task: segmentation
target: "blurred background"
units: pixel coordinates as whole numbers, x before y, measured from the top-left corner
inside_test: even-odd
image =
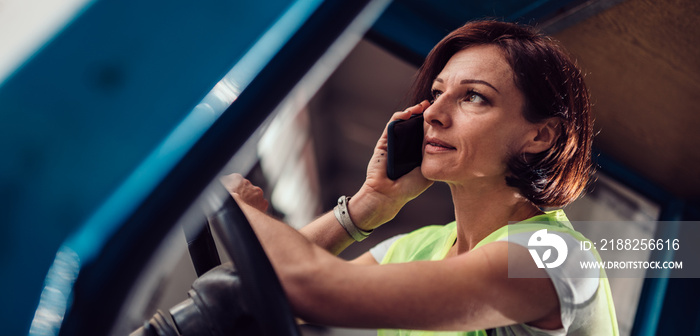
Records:
[[[273,1],[267,6],[210,1],[199,4],[152,2],[0,0],[0,151],[4,157],[0,178],[3,219],[0,230],[3,288],[14,289],[0,313],[11,334],[74,334],[61,327],[65,312],[78,311],[71,316],[78,326],[92,319],[116,324],[111,333],[126,334],[155,312],[181,302],[196,277],[180,227],[192,224],[193,213],[221,173],[240,172],[263,189],[272,206],[271,213],[298,228],[334,206],[338,196],[354,194],[361,185],[372,149],[392,113],[406,108],[406,93],[425,55],[443,35],[469,20],[487,17],[535,25],[561,42],[583,68],[594,103],[597,179],[585,196],[565,209],[572,221],[626,221],[610,229],[637,238],[682,237],[692,245],[693,234],[674,231],[662,232],[648,222],[697,220],[700,183],[700,33],[700,4],[694,0],[660,1],[639,0],[439,1],[409,0],[359,2],[356,6],[327,1]],[[622,335],[700,334],[700,295],[696,279],[645,278],[643,270],[634,278],[610,278]],[[430,224],[443,224],[455,219],[447,186],[437,183],[364,242],[352,246],[340,256],[349,260],[388,237]],[[102,293],[127,273],[121,302],[72,304],[77,293]],[[306,326],[305,335],[371,335],[375,332]],[[114,318],[80,317],[90,307]],[[590,239],[610,232],[585,232]]]

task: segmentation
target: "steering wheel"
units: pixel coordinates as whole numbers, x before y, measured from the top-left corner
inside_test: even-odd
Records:
[[[255,335],[278,336],[276,335],[300,336],[299,330],[282,287],[263,249],[242,210],[229,194],[225,191],[226,197],[223,206],[210,217],[210,222],[219,236],[226,251],[235,265],[235,270],[230,264],[219,266],[206,273],[196,280],[189,292],[190,298],[175,306],[169,310],[169,316],[161,311],[130,335],[137,336],[222,335],[239,334],[243,331]]]

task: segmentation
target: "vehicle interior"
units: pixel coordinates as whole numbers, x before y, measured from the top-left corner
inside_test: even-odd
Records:
[[[677,239],[687,248],[663,255],[651,251],[646,258],[682,259],[692,265],[697,226],[679,224],[700,220],[700,34],[700,5],[697,1],[599,0],[478,1],[474,0],[353,0],[198,1],[72,0],[58,4],[45,0],[13,0],[0,3],[0,72],[0,126],[2,205],[0,287],[6,289],[1,315],[8,335],[375,335],[377,331],[312,325],[295,318],[272,268],[247,221],[218,179],[236,172],[262,188],[270,204],[270,214],[298,229],[331,209],[340,195],[352,195],[364,182],[368,158],[392,113],[406,108],[408,88],[427,53],[446,33],[472,19],[491,18],[534,25],[560,42],[582,67],[594,102],[596,178],[583,197],[565,208],[571,221],[613,221],[621,224],[582,232],[589,237],[601,237],[613,231],[640,238]],[[697,278],[670,273],[651,275],[640,269],[622,276],[609,275],[621,335],[700,335],[700,289]],[[436,184],[363,242],[354,244],[339,256],[351,260],[387,238],[430,224],[444,224],[455,219],[448,186]],[[204,278],[205,272],[230,261],[234,268],[217,268]]]

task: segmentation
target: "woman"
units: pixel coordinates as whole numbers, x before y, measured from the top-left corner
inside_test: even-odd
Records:
[[[380,335],[433,335],[416,330],[452,331],[444,335],[617,335],[617,327],[607,280],[598,274],[581,276],[566,267],[539,268],[543,263],[528,252],[527,238],[558,232],[569,243],[585,239],[573,230],[561,210],[545,213],[542,208],[563,206],[578,198],[590,176],[591,124],[589,97],[580,70],[555,43],[523,26],[493,21],[480,21],[469,23],[451,33],[432,50],[420,70],[413,90],[414,106],[394,114],[391,120],[408,119],[411,115],[424,113],[423,165],[394,182],[386,177],[387,132],[382,133],[368,167],[365,183],[351,199],[342,197],[336,211],[325,214],[298,232],[264,214],[266,204],[257,188],[230,177],[223,182],[244,210],[269,257],[297,315],[308,321],[337,326],[381,329]],[[456,221],[444,226],[431,226],[390,240],[349,263],[333,256],[393,218],[405,204],[437,181],[447,183],[451,189]],[[573,251],[566,258],[576,260],[596,257]],[[509,277],[509,265],[529,276]]]

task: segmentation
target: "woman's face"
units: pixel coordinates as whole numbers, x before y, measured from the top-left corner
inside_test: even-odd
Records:
[[[423,151],[422,173],[428,179],[456,184],[465,184],[477,179],[503,182],[507,171],[507,161],[513,155],[521,152],[529,137],[534,137],[533,130],[537,127],[524,119],[523,112],[525,101],[523,94],[515,85],[513,72],[499,47],[492,45],[483,45],[468,48],[457,53],[451,58],[434,81],[432,86],[433,104],[425,110],[425,137]]]

